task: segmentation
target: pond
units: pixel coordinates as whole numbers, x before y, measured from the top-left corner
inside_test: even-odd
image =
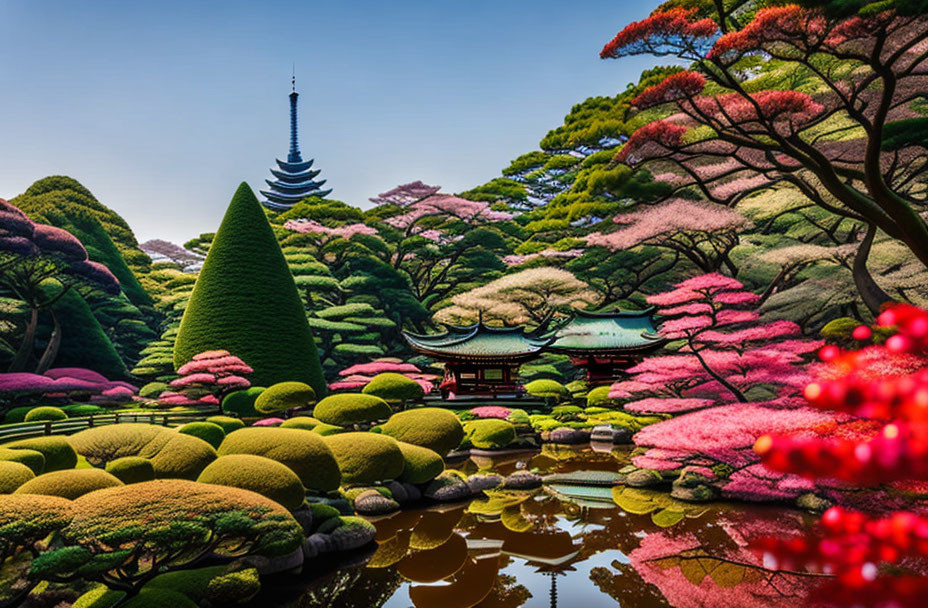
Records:
[[[367,608],[440,608],[545,606],[578,607],[619,606],[634,608],[665,606],[704,607],[797,606],[817,581],[815,576],[770,571],[747,545],[754,536],[797,534],[813,517],[794,510],[745,504],[694,505],[674,500],[664,493],[619,487],[580,485],[555,480],[539,489],[528,491],[492,491],[488,497],[437,508],[404,511],[390,517],[370,520],[377,526],[377,546],[340,563],[307,563],[300,579],[280,577],[266,581],[265,590],[252,604],[256,606]],[[453,467],[469,474],[479,471],[509,474],[522,469],[602,482],[629,462],[629,448],[572,448],[548,445],[542,450],[492,458],[473,457]]]

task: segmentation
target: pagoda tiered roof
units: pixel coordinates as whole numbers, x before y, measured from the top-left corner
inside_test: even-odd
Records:
[[[299,94],[295,90],[295,84],[290,96],[290,149],[286,161],[276,159],[277,168],[272,167],[270,171],[276,180],[265,180],[269,189],[260,191],[266,200],[261,202],[267,207],[276,210],[286,210],[298,202],[310,196],[325,197],[331,193],[333,189],[323,189],[326,180],[314,180],[321,170],[311,169],[314,159],[304,161],[299,148],[297,128],[297,103]]]
[[[554,339],[548,347],[549,350],[566,354],[604,354],[612,352],[649,351],[660,347],[666,340],[658,334],[653,322],[653,308],[641,311],[621,311],[599,312],[577,311],[571,320],[556,330]]]

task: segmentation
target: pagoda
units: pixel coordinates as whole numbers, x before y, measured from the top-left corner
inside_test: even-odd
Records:
[[[662,346],[666,340],[657,333],[652,320],[653,308],[642,311],[589,312],[578,310],[571,320],[555,331],[555,338],[546,349],[552,352],[568,355],[574,365],[586,368],[587,382],[593,385],[610,383],[618,377],[622,371],[638,363],[647,354]]]
[[[518,372],[521,364],[538,356],[554,337],[549,335],[542,336],[532,333],[526,333],[524,327],[497,328],[479,323],[465,327],[447,325],[444,333],[424,335],[403,332],[405,339],[415,351],[445,363],[445,374],[440,386],[442,398],[460,395],[483,395],[487,396],[520,395],[525,391],[518,382]]]
[[[269,169],[275,179],[266,181],[270,189],[260,191],[266,200],[262,201],[263,206],[276,211],[287,210],[296,203],[310,196],[324,197],[331,193],[333,189],[321,189],[326,180],[313,179],[320,173],[320,169],[312,169],[314,159],[303,160],[299,148],[297,127],[298,103],[299,94],[295,90],[295,75],[292,80],[292,90],[289,96],[290,102],[290,147],[286,162],[276,159],[277,167]]]

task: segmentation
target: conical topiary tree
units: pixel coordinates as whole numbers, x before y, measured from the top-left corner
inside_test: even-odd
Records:
[[[267,386],[285,381],[302,381],[312,386],[317,395],[324,396],[326,388],[316,347],[300,298],[287,264],[264,213],[252,190],[243,182],[234,195],[211,246],[182,319],[174,349],[174,364],[177,369],[198,353],[210,350],[226,350],[239,357],[255,370],[250,377],[253,384]]]

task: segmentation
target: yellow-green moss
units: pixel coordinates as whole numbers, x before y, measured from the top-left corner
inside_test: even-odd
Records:
[[[8,461],[0,461],[0,494],[10,494],[29,481],[35,478],[34,472],[27,466],[18,462]]]
[[[464,436],[464,432],[460,420],[452,412],[439,408],[422,408],[406,411],[395,414],[384,424],[380,427],[382,433],[401,441],[430,449],[443,456],[459,446]]]
[[[421,484],[430,481],[444,470],[444,463],[442,457],[437,453],[427,448],[403,442],[397,442],[404,458],[405,464],[400,480],[415,484]]]
[[[205,468],[198,478],[197,482],[235,487],[255,492],[277,502],[289,510],[294,510],[300,507],[304,501],[305,491],[299,477],[289,468],[281,463],[266,457],[249,454],[231,454],[222,456]]]
[[[360,393],[343,393],[325,397],[314,407],[313,416],[323,422],[337,426],[350,426],[356,424],[371,422],[388,418],[391,414],[392,410],[387,402],[377,396]]]
[[[72,500],[96,490],[124,485],[119,479],[103,470],[99,469],[75,469],[58,471],[43,474],[27,482],[18,488],[15,493],[20,494],[33,494],[51,496],[55,496]]]
[[[405,460],[397,441],[390,437],[373,433],[351,432],[328,436],[323,439],[333,452],[341,471],[343,485],[372,485],[378,482],[396,479],[404,472]]]

